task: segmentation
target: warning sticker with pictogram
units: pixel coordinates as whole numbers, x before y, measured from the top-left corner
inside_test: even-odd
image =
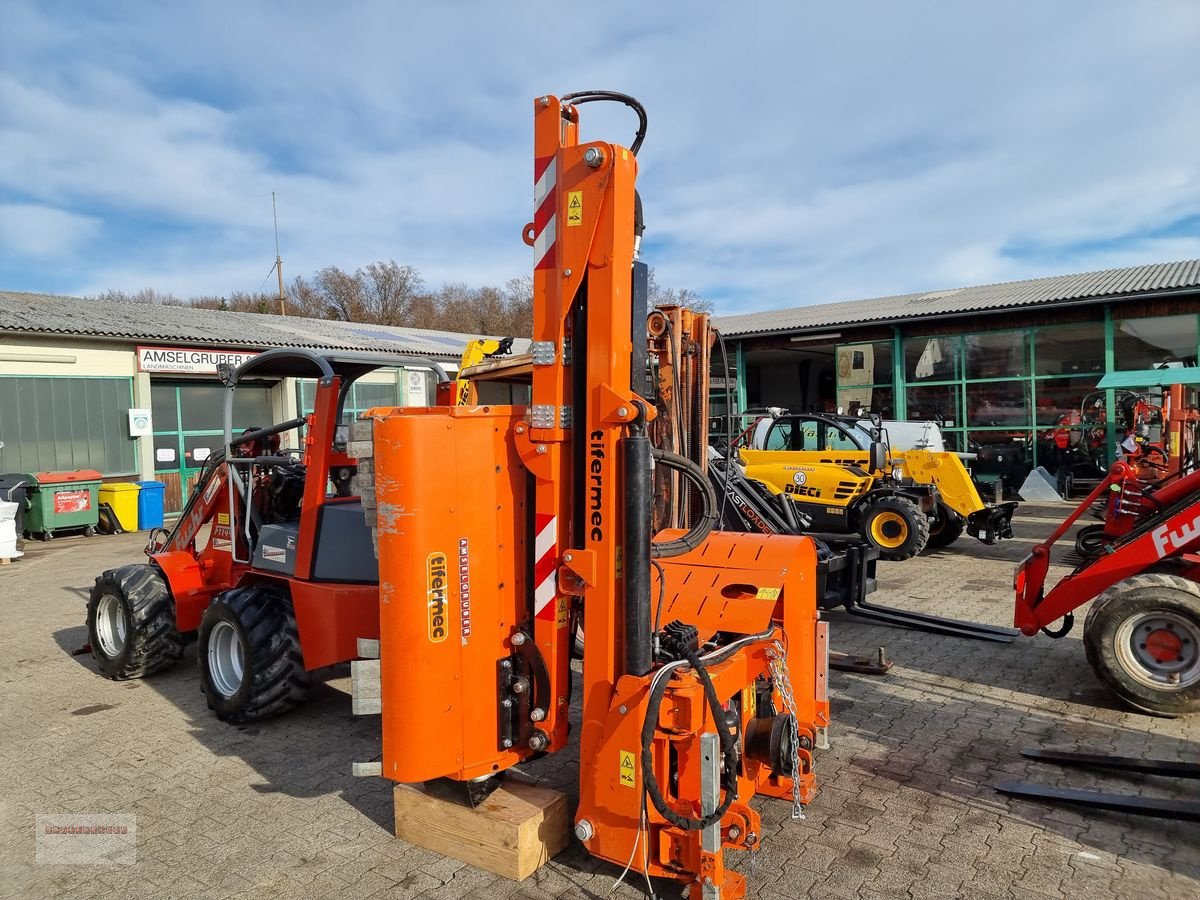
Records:
[[[567,216],[567,227],[578,226],[582,224],[582,191],[572,191],[568,193]]]
[[[636,786],[634,755],[631,751],[622,750],[620,753],[620,784],[633,788]]]

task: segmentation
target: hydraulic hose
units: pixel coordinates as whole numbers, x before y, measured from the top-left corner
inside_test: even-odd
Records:
[[[620,92],[603,90],[592,90],[575,92],[562,95],[560,99],[578,105],[589,102],[605,101],[622,103],[634,110],[638,117],[638,127],[634,139],[629,148],[630,152],[636,157],[645,137],[647,128],[647,117],[645,109],[640,102],[631,96]]]
[[[670,807],[660,789],[653,771],[652,744],[662,698],[670,679],[669,672],[661,670],[653,685],[641,734],[641,763],[644,788],[655,808],[668,822],[686,831],[699,831],[720,822],[737,796],[737,778],[738,760],[736,735],[726,720],[725,712],[705,665],[694,651],[686,651],[685,661],[695,670],[702,683],[717,733],[720,737],[725,765],[725,797],[717,808],[702,818],[697,819],[681,815]],[[684,662],[678,660],[671,668]]]
[[[701,496],[703,511],[686,534],[671,541],[654,542],[651,546],[651,558],[667,558],[682,555],[697,548],[716,527],[718,511],[715,490],[704,472],[697,464],[686,458],[665,450],[653,449],[650,453],[656,462],[678,471],[696,487]]]

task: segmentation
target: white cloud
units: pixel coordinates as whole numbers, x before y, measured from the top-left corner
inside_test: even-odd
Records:
[[[93,218],[46,206],[15,203],[0,203],[0,245],[13,255],[51,261],[60,260],[77,251],[78,247],[97,234],[101,224]]]
[[[1192,2],[953,5],[927,0],[878,2],[851,5],[745,4],[683,18],[667,7],[610,5],[564,17],[558,5],[398,5],[253,4],[109,7],[53,21],[31,5],[7,4],[8,37],[0,37],[0,201],[101,218],[114,242],[72,268],[70,290],[154,286],[184,294],[256,288],[274,257],[268,193],[278,191],[285,273],[305,273],[330,263],[352,268],[382,257],[416,265],[430,281],[500,282],[531,264],[518,232],[530,215],[531,99],[539,93],[598,86],[626,90],[644,100],[651,118],[639,185],[646,203],[648,257],[663,283],[696,288],[730,312],[935,288],[1199,255],[1192,237],[1169,233],[1172,224],[1200,214],[1200,69],[1192,59],[1200,36],[1200,6]],[[585,134],[626,142],[633,132],[630,113],[585,106]],[[29,265],[26,288],[58,272]]]

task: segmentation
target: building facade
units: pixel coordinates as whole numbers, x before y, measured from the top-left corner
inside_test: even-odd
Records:
[[[95,469],[108,481],[157,479],[165,483],[167,511],[178,511],[187,500],[192,485],[209,455],[223,446],[224,389],[216,378],[218,364],[237,364],[274,347],[380,352],[424,358],[453,370],[470,336],[439,332],[280,316],[81,300],[74,298],[0,292],[0,451],[0,474]],[[309,378],[255,380],[239,386],[235,394],[234,429],[271,425],[311,411],[316,382]],[[433,401],[434,377],[430,369],[416,364],[372,373],[355,384],[346,404],[348,416],[381,405],[424,405]]]
[[[777,406],[797,411],[862,408],[888,419],[937,421],[955,450],[977,453],[976,471],[986,479],[1003,478],[1007,485],[1019,484],[1035,465],[1054,471],[1061,463],[1065,444],[1086,438],[1104,445],[1096,448],[1104,464],[1111,461],[1120,428],[1120,391],[1097,391],[1097,382],[1107,373],[1196,365],[1200,347],[1200,260],[727,317],[716,320],[736,360],[739,408],[748,409]]]

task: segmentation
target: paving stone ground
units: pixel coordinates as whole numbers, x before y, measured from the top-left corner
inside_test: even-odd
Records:
[[[73,898],[501,898],[604,898],[618,872],[574,846],[519,885],[397,840],[390,834],[391,800],[387,782],[350,777],[350,762],[378,758],[377,719],[351,717],[347,671],[333,670],[303,710],[250,728],[229,727],[212,718],[198,689],[193,648],[176,670],[141,681],[114,683],[97,676],[90,657],[70,654],[85,641],[82,609],[93,579],[105,567],[140,558],[141,536],[56,539],[0,572],[0,896]],[[1184,796],[1180,786],[1155,778],[1070,771],[1021,759],[1021,748],[1042,745],[1174,758],[1200,758],[1200,721],[1155,719],[1119,708],[1092,676],[1077,636],[988,644],[864,624],[833,615],[834,648],[866,654],[883,645],[896,665],[886,678],[833,672],[833,746],[816,760],[820,788],[803,821],[790,821],[788,803],[763,802],[764,849],[754,857],[730,854],[750,877],[752,897],[1000,897],[1183,898],[1200,896],[1200,826],[1010,800],[992,791],[995,781],[1014,778],[1159,796]],[[1010,624],[1012,566],[1064,511],[1026,506],[1017,522],[1018,540],[987,548],[965,537],[952,548],[916,560],[883,565],[877,601],[996,624]],[[34,816],[55,813],[111,813],[137,816],[137,863],[124,867],[35,864]],[[550,785],[571,792],[577,758],[567,751],[528,769]],[[639,883],[620,887],[616,896],[639,897]]]

